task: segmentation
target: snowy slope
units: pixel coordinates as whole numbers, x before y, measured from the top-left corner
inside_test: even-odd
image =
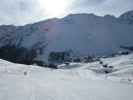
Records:
[[[132,46],[133,44],[133,39],[132,41],[133,33],[133,24],[128,22],[132,22],[132,16],[133,12],[131,11],[123,14],[119,17],[117,18],[113,16],[109,15],[103,16],[98,16],[91,14],[72,14],[65,17],[61,19],[51,19],[44,21],[32,24],[30,24],[23,26],[14,26],[10,25],[6,26],[0,26],[0,45],[13,44],[21,46],[28,48],[32,48],[38,46],[36,45],[42,46],[43,54],[41,58],[43,61],[51,51],[60,51],[73,50],[73,52],[79,56],[80,55],[89,55],[87,54],[96,55],[104,55],[109,54],[120,51],[120,46]],[[43,46],[47,44],[47,47]]]
[[[61,69],[67,69],[81,71],[81,70],[85,70],[89,71],[88,70],[98,75],[98,76],[107,77],[105,78],[110,79],[116,81],[120,81],[130,83],[130,82],[133,83],[133,54],[128,54],[130,55],[120,55],[115,57],[105,58],[101,58],[102,63],[103,61],[103,65],[113,66],[112,67],[114,68],[104,68],[99,62],[99,61],[94,62],[90,63],[72,63],[69,65],[68,66],[64,64],[59,65],[58,67]],[[109,71],[111,73],[106,74],[105,71]],[[86,77],[90,75],[88,75],[86,76],[85,74]],[[86,73],[86,72],[87,71],[83,72]]]
[[[97,62],[89,64],[72,64],[68,67],[80,65],[77,67],[72,68],[74,69],[61,69],[55,70],[37,67],[38,66],[30,66],[14,64],[3,60],[0,60],[0,100],[132,100],[133,98],[133,85],[132,83],[120,81],[117,75],[123,76],[127,76],[126,72],[127,73],[129,73],[133,70],[131,61],[133,60],[133,54],[129,55],[116,57],[115,58],[111,58],[103,59],[106,63],[114,65],[119,71],[116,72],[111,74],[97,73],[91,69],[93,68],[91,67],[96,68],[100,67]],[[27,72],[27,75],[24,75],[24,72]],[[124,63],[124,65],[123,66],[120,64]]]

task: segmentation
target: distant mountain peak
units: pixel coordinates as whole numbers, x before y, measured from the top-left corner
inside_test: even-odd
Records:
[[[125,14],[120,15],[120,17],[119,18],[124,21],[128,22],[129,24],[133,24],[133,10],[129,11],[124,13]]]
[[[124,13],[121,15],[119,16],[122,17],[129,15],[128,16],[130,15],[131,17],[133,14],[133,10],[129,10],[131,11],[128,11]]]

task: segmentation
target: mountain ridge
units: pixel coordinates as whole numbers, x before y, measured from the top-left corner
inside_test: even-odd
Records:
[[[43,55],[39,55],[38,57],[42,59],[47,59],[49,53],[55,51],[63,51],[70,50],[70,49],[79,55],[86,55],[90,54],[95,55],[105,55],[120,51],[122,49],[118,48],[122,45],[133,45],[133,39],[132,41],[133,33],[133,24],[128,22],[132,21],[127,19],[126,18],[126,22],[124,16],[124,20],[122,16],[132,15],[132,11],[131,11],[121,15],[120,17],[116,17],[111,15],[101,16],[97,16],[94,14],[71,14],[65,17],[60,19],[56,18],[47,20],[32,24],[28,24],[24,26],[5,25],[1,25],[0,28],[0,46],[6,45],[7,44],[20,46],[28,48],[32,48],[35,45],[40,43],[44,45],[48,43],[47,47],[43,48]]]

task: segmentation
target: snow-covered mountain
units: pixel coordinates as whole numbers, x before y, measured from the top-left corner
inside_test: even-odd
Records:
[[[110,15],[107,15],[103,17],[94,15],[95,14],[72,14],[65,17],[61,19],[51,19],[44,21],[32,24],[29,24],[24,26],[20,26],[4,25],[0,26],[0,46],[8,44],[12,45],[13,44],[17,45],[18,46],[22,46],[27,48],[31,48],[35,47],[36,48],[42,48],[40,49],[44,52],[39,57],[42,59],[47,58],[47,55],[52,51],[62,51],[71,50],[76,53],[74,54],[81,55],[91,54],[94,55],[104,55],[109,54],[120,51],[120,46],[133,46],[133,38],[132,40],[133,34],[133,22],[132,24],[133,18],[133,11],[130,11],[123,14],[119,17],[115,17]]]

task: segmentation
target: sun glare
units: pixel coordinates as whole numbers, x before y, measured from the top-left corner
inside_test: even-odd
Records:
[[[70,2],[67,2],[70,0],[39,0],[41,8],[43,9],[44,14],[45,14],[49,17],[59,17],[65,13],[70,4]]]

